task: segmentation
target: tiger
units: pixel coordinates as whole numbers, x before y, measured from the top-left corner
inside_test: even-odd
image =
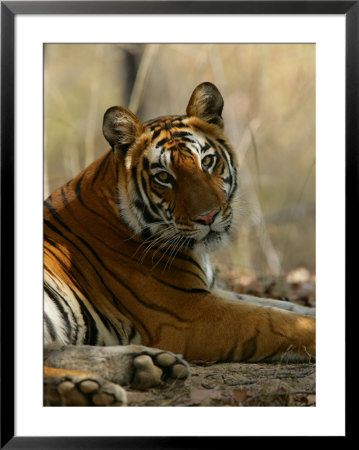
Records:
[[[224,101],[217,87],[209,82],[202,82],[192,92],[184,115],[162,116],[142,123],[129,109],[117,106],[107,109],[103,119],[103,134],[110,146],[106,153],[53,193],[44,202],[44,406],[118,406],[127,404],[126,388],[147,389],[169,379],[184,380],[190,376],[190,361],[239,362],[279,361],[286,355],[290,361],[307,361],[315,358],[315,310],[286,301],[267,299],[225,291],[217,286],[209,254],[229,242],[239,193],[236,155],[224,133],[223,111]]]

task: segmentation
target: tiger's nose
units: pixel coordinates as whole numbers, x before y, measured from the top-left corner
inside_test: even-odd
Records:
[[[212,224],[216,216],[219,212],[219,210],[217,209],[213,209],[215,210],[208,211],[201,214],[194,218],[193,221],[207,225],[208,225]]]

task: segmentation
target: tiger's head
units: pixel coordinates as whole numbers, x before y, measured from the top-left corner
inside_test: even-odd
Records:
[[[134,233],[146,239],[155,240],[175,246],[185,246],[192,249],[210,251],[227,241],[233,216],[232,205],[237,188],[235,156],[223,132],[223,121],[221,116],[224,102],[220,92],[213,84],[206,82],[196,87],[190,98],[186,111],[186,115],[162,117],[143,123],[130,111],[121,107],[112,107],[105,112],[103,124],[103,133],[119,160],[118,189],[118,199],[120,214],[127,227]]]

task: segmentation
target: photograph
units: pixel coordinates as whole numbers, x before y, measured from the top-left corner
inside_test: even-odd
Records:
[[[0,449],[69,449],[205,448],[215,445],[238,445],[239,439],[255,437],[346,437],[351,433],[347,418],[348,393],[347,346],[351,341],[347,325],[348,299],[355,298],[353,252],[359,239],[354,205],[358,204],[359,2],[327,1],[120,1],[1,1],[1,306]]]
[[[316,300],[315,235],[316,44],[44,44],[44,406],[315,406],[315,304]]]

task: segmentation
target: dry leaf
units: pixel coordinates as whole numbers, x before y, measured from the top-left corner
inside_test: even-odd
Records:
[[[231,392],[231,393],[233,397],[238,403],[242,403],[248,399],[249,398],[253,396],[253,392],[242,389],[237,389],[232,391]]]

